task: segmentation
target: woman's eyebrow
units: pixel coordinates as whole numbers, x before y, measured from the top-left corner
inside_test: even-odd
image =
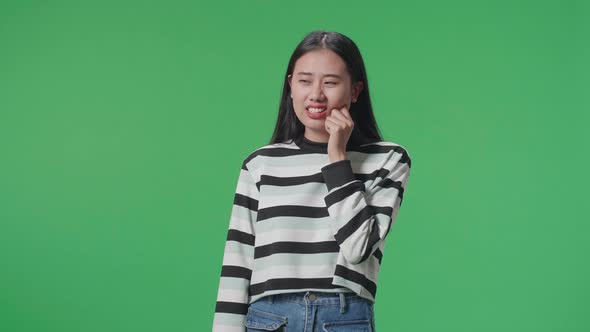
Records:
[[[339,75],[335,74],[325,74],[322,76],[327,77],[334,77],[340,79],[342,79],[343,78]],[[298,72],[297,75],[313,75],[312,73],[308,72]]]

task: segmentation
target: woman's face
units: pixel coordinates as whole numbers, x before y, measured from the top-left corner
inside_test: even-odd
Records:
[[[318,49],[306,53],[297,60],[292,73],[288,80],[291,88],[291,95],[296,115],[305,127],[305,137],[313,141],[328,142],[329,134],[325,129],[324,123],[326,116],[330,115],[333,109],[339,109],[345,106],[350,110],[350,104],[357,99],[362,87],[362,82],[359,82],[353,87],[344,61],[335,53],[328,49]],[[312,113],[308,109],[312,105],[325,110],[320,113]]]

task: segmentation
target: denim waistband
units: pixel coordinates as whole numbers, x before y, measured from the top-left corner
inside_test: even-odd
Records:
[[[358,302],[367,302],[372,303],[370,300],[363,298],[352,292],[337,292],[335,293],[331,292],[309,291],[301,291],[303,292],[286,293],[267,295],[264,300],[271,303],[284,301],[285,302],[292,302],[302,304],[327,305],[341,304],[342,300],[347,303]]]

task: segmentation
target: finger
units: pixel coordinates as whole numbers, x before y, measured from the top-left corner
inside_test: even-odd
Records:
[[[345,114],[341,111],[336,111],[336,110],[332,112],[331,115],[332,116],[337,119],[341,122],[343,126],[353,126],[353,120],[350,118],[344,115]]]
[[[332,111],[331,116],[335,117],[335,118],[340,120],[344,122],[347,122],[349,120],[344,114],[341,110],[334,109],[336,110]]]
[[[326,123],[330,128],[333,131],[339,130],[344,127],[344,125],[341,120],[337,119],[333,117],[329,117],[331,118],[326,118]]]
[[[326,119],[331,121],[334,125],[335,126],[339,128],[343,128],[347,126],[347,121],[342,115],[336,116],[335,117],[334,112],[332,112],[332,114],[326,118]]]
[[[349,109],[346,106],[341,109],[342,114],[348,118],[348,119],[352,121],[352,115],[351,117]]]
[[[352,121],[352,116],[351,118],[350,112],[347,106],[342,106],[342,107],[338,109],[340,114],[341,114],[345,117]]]

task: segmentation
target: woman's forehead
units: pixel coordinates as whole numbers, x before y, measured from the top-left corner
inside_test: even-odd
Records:
[[[343,75],[346,71],[346,65],[339,55],[338,55],[332,51],[323,49],[308,52],[300,57],[296,62],[294,67],[294,71],[296,74],[303,73],[300,75],[317,75],[321,76],[332,75]]]

